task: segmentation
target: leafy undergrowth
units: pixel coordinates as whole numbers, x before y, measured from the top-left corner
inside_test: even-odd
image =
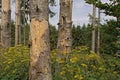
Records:
[[[15,47],[11,47],[8,49],[2,49],[2,54],[0,54],[0,80],[27,80],[28,78],[28,67],[29,63],[28,65],[29,59],[29,49],[27,47],[20,45],[19,45]]]
[[[116,57],[114,57],[110,55],[106,55],[106,54],[99,56],[95,53],[89,50],[87,47],[84,46],[82,47],[77,48],[79,49],[73,50],[72,51],[69,55],[69,59],[67,60],[64,58],[58,58],[56,52],[58,51],[53,51],[52,54],[52,64],[53,64],[52,68],[53,80],[120,80],[120,59]],[[65,56],[65,54],[62,55]]]
[[[120,59],[116,57],[109,55],[106,54],[99,56],[93,52],[88,49],[87,47],[83,46],[76,49],[73,49],[71,53],[70,52],[69,57],[66,61],[66,58],[62,58],[62,59],[57,57],[57,50],[52,51],[51,57],[52,61],[52,70],[53,80],[120,80]],[[2,54],[0,54],[0,80],[28,80],[28,76],[29,62],[29,49],[26,47],[21,45],[17,45],[19,46],[9,48],[9,49],[2,50]],[[64,57],[67,54],[63,54]]]

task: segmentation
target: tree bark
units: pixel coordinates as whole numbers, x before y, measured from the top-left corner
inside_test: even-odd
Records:
[[[58,27],[59,25],[58,32],[58,42],[57,46],[58,50],[58,54],[64,53],[62,54],[70,53],[72,44],[71,34],[72,20],[72,0],[60,0],[60,13]]]
[[[31,21],[30,26],[30,63],[29,76],[29,80],[52,80],[51,71],[51,67],[50,63],[51,65],[50,56],[50,48],[49,31],[49,27],[48,23],[49,15],[48,0],[30,0],[30,17]]]
[[[19,29],[18,33],[19,31],[19,39],[18,37],[19,41],[19,44],[22,44],[22,39],[21,41],[22,37],[21,28],[21,26],[20,24],[18,29]]]
[[[99,52],[100,46],[100,9],[98,7],[98,28],[97,41],[97,54],[101,53]],[[99,1],[100,3],[100,0]]]
[[[67,62],[69,55],[68,53],[72,52],[71,51],[72,42],[71,35],[72,21],[72,0],[59,0],[60,2],[60,11],[59,20],[58,27],[59,25],[58,30],[58,41],[57,45],[58,51],[57,56],[58,54],[59,59],[64,59],[65,57],[66,61]],[[59,77],[60,78],[61,77],[60,74],[61,69],[60,69],[62,65],[61,65],[58,63],[56,63],[56,73]]]
[[[24,29],[24,47],[26,44],[26,25],[23,25]]]
[[[10,23],[11,19],[11,15],[10,4],[10,0],[2,0],[2,18],[1,23],[2,21],[1,27],[2,31],[1,29],[1,41],[2,47],[6,48],[11,46],[11,29],[10,25],[11,21]]]
[[[93,5],[93,16],[92,27],[93,27],[92,34],[92,51],[96,52],[95,51],[95,37],[96,39],[95,35],[95,31],[96,33],[95,29],[96,19],[96,7],[97,6]]]
[[[20,21],[20,0],[15,0],[16,9],[15,12],[16,10],[15,15],[15,20],[16,18],[15,23],[15,45],[18,45],[19,37],[19,33]]]

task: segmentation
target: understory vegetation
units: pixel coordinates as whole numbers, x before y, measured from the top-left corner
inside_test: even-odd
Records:
[[[120,78],[120,58],[118,58],[118,57],[106,54],[97,55],[97,54],[91,51],[90,50],[88,47],[84,46],[81,46],[74,49],[73,48],[71,53],[69,53],[69,57],[66,61],[66,58],[62,58],[62,59],[57,56],[57,50],[53,50],[51,54],[52,64],[52,70],[53,80],[119,80]],[[2,54],[0,54],[0,80],[28,80],[29,62],[29,48],[25,46],[19,45],[15,47],[11,47],[7,49],[3,49],[2,52]],[[66,55],[64,52],[62,55]],[[57,66],[59,63],[59,69]],[[60,75],[57,75],[58,74]]]

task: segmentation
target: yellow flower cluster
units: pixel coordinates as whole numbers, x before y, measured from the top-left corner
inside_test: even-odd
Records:
[[[96,66],[95,65],[91,65],[92,68],[95,69],[96,69]]]
[[[80,65],[85,68],[87,68],[87,65],[83,63]]]
[[[60,63],[64,63],[64,60],[60,59],[62,58],[57,58],[56,61],[57,62],[60,64]]]
[[[60,74],[60,75],[64,76],[62,75],[65,75],[65,71],[61,71]]]
[[[77,57],[74,57],[69,60],[71,61],[69,62],[74,63],[78,61]]]
[[[79,80],[83,80],[83,77],[80,75],[76,74],[74,77],[74,78]]]
[[[106,68],[102,67],[97,68],[101,71],[105,71],[105,69]]]

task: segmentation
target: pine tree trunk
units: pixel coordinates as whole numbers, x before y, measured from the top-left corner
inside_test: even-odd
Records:
[[[96,8],[94,4],[93,7],[93,19],[92,24],[93,28],[92,33],[92,51],[96,52],[95,51],[95,37],[96,39],[95,34],[95,30],[96,18]]]
[[[2,0],[2,18],[1,23],[2,21],[1,27],[2,31],[1,32],[1,41],[2,47],[6,48],[11,46],[11,29],[10,25],[11,21],[10,23],[11,19],[11,15],[10,4],[10,0]]]
[[[51,65],[50,56],[50,48],[49,27],[48,23],[49,17],[49,11],[48,4],[48,0],[30,0],[30,17],[31,21],[30,26],[30,63],[29,76],[29,80],[52,80],[51,71],[51,67],[50,63]]]
[[[57,46],[58,50],[58,54],[64,53],[62,54],[70,53],[72,44],[71,34],[72,20],[72,0],[60,0],[60,13],[58,27],[59,25],[58,32],[58,42]]]
[[[100,44],[100,9],[98,7],[98,29],[97,42],[97,54],[99,54]]]
[[[18,45],[19,37],[19,33],[20,21],[20,0],[15,0],[16,9],[15,16],[15,20],[16,18],[15,23],[15,45]]]

